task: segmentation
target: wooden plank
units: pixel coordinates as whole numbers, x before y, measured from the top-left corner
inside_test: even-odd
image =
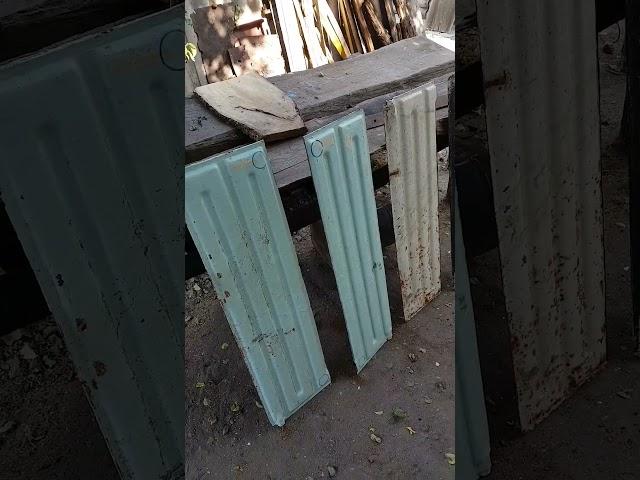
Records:
[[[296,103],[303,119],[316,118],[340,112],[362,101],[394,91],[422,84],[454,71],[454,53],[424,37],[417,37],[411,39],[400,41],[365,55],[356,55],[344,61],[291,75],[273,77],[269,80],[293,99]]]
[[[363,6],[363,0],[350,0],[352,3],[352,9],[355,14],[359,30],[367,52],[372,52],[375,50],[372,38],[367,25],[366,21],[362,12]]]
[[[293,0],[275,0],[275,5],[280,28],[281,36],[284,43],[287,62],[290,73],[307,69],[304,53],[304,46],[296,18],[296,12],[293,4]]]
[[[264,77],[269,77],[286,73],[285,66],[278,35],[262,35],[258,36],[250,36],[239,39],[236,47],[229,49],[230,58],[233,70],[237,77],[250,72],[255,72]]]
[[[396,18],[395,7],[392,0],[383,0],[383,2],[387,19],[390,29],[390,34],[393,42],[400,40]]]
[[[318,0],[318,4],[321,22],[321,24],[338,52],[343,59],[347,58],[351,55],[351,51],[350,51],[341,29],[332,11],[326,1],[327,0]]]
[[[364,53],[364,45],[359,35],[354,14],[351,8],[350,0],[339,0],[339,4],[342,8],[347,25],[350,37],[352,38],[353,45],[352,52],[358,51],[360,53]]]
[[[374,6],[371,0],[364,0],[363,4],[364,14],[368,24],[372,27],[374,34],[379,43],[383,46],[389,45],[391,42],[391,37],[382,24],[382,23],[378,17]]]
[[[298,113],[294,102],[281,91],[267,80],[256,73],[250,72],[239,77],[196,88],[194,93],[201,99],[219,116],[238,128],[252,139],[257,140],[272,141],[298,135],[306,132],[306,128]]]
[[[393,92],[418,86],[434,79],[439,86],[445,77],[452,73],[454,68],[453,53],[422,36],[414,39],[401,41],[367,55],[355,55],[344,61],[302,72],[269,78],[270,82],[285,92],[295,101],[303,121],[339,113],[361,102]],[[185,99],[185,145],[187,162],[195,161],[238,145],[247,139],[242,133],[214,117],[201,102],[194,99]],[[446,88],[438,87],[438,108],[446,101]],[[405,62],[405,58],[411,58],[413,62]],[[356,67],[348,68],[354,62]]]
[[[315,25],[313,21],[313,16],[310,17],[303,14],[301,6],[298,0],[292,0],[300,28],[303,34],[305,44],[307,48],[309,63],[312,68],[325,64],[324,56],[321,51],[318,39],[314,31],[315,29]]]
[[[402,38],[407,39],[414,37],[417,35],[412,19],[411,11],[407,0],[395,0],[396,9],[400,18],[400,29]]]

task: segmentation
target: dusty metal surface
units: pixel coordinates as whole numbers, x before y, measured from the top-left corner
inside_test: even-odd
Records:
[[[271,424],[282,426],[286,419],[330,383],[330,377],[323,356],[313,315],[282,206],[272,174],[263,141],[194,163],[186,168],[185,189],[187,225],[206,267],[257,389]]]
[[[0,142],[4,147],[0,160],[0,190],[9,215],[60,329],[122,478],[174,479],[183,477],[184,448],[183,333],[183,265],[183,227],[182,152],[172,147],[179,143],[181,117],[182,55],[172,53],[171,36],[182,44],[180,13],[173,9],[63,45],[52,50],[5,65],[0,71]],[[150,125],[144,129],[136,128],[140,121]],[[154,167],[149,169],[148,158],[154,159]]]
[[[531,429],[587,379],[603,364],[606,355],[604,297],[603,231],[599,136],[598,81],[595,5],[575,1],[515,2],[501,0],[477,2],[483,67],[488,137],[504,291],[510,330],[521,425],[524,430]]]
[[[436,88],[431,84],[419,88],[392,99],[385,108],[385,125],[394,229],[396,242],[405,320],[409,319],[440,292],[440,253],[438,223],[438,178],[436,151],[435,110]]]
[[[308,134],[304,138],[323,223],[347,328],[350,343],[356,367],[360,371],[392,334],[392,330],[383,259],[378,227],[370,161],[368,152],[364,112],[358,111]]]
[[[455,400],[456,406],[456,478],[472,480],[489,474],[491,469],[490,442],[480,365],[472,300],[458,204],[456,193],[454,238],[455,246],[455,283],[456,287],[455,308],[455,359],[456,370],[455,374],[456,388]]]

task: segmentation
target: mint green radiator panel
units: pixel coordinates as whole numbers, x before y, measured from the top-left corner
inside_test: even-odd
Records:
[[[183,98],[170,92],[181,91],[184,78],[182,54],[170,46],[182,43],[181,6],[132,21],[108,27],[0,66],[0,192],[6,209],[59,328],[122,479],[184,479],[184,362],[183,265],[175,260],[184,256],[183,152],[175,148],[182,130]]]
[[[379,233],[364,115],[360,110],[305,136],[305,143],[335,276],[341,301],[354,360],[359,372],[392,334],[392,330],[383,259]]]
[[[211,157],[187,167],[185,175],[187,225],[213,283],[235,337],[242,352],[271,424],[282,426],[287,418],[330,383],[315,323],[284,212],[267,158],[263,141]]]

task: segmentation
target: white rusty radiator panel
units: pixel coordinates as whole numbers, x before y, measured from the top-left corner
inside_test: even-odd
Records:
[[[308,134],[304,138],[332,264],[342,305],[352,352],[358,373],[392,335],[392,329],[381,243],[379,234],[370,160],[368,152],[364,113],[360,110]]]
[[[183,61],[180,51],[173,53],[171,43],[181,45],[183,37],[179,7],[64,44],[49,51],[12,62],[0,68],[0,188],[5,206],[63,336],[114,460],[123,478],[183,479],[184,446],[184,380],[183,259],[184,252],[182,152],[175,148],[181,136]]]
[[[330,377],[323,356],[313,315],[283,209],[263,141],[217,155],[188,166],[185,175],[185,193],[187,225],[205,265],[258,391],[268,417],[273,425],[283,426],[286,419],[330,383]]]
[[[531,429],[598,369],[605,360],[603,228],[599,138],[598,71],[595,14],[595,4],[573,0],[530,2],[513,2],[509,0],[477,1],[485,91],[488,136],[504,290],[510,333],[521,424],[524,430]]]
[[[438,220],[438,197],[435,116],[436,86],[429,84],[392,99],[385,107],[385,127],[393,218],[405,321],[409,319],[434,298],[441,289],[440,272],[440,250]]]

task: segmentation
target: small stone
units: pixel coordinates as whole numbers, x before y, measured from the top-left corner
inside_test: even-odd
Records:
[[[258,409],[264,409],[263,405],[258,401],[256,399],[255,404]]]
[[[432,404],[433,400],[429,398],[425,398],[425,403],[430,404]]]
[[[21,349],[20,352],[20,356],[26,360],[32,360],[38,357],[37,356],[37,355],[31,347],[30,345],[25,343]]]
[[[621,398],[626,399],[628,400],[632,398],[629,390],[623,390],[625,391],[621,391],[617,392],[617,395]]]
[[[200,292],[201,290],[201,288],[196,282],[193,287],[193,290],[196,292]]]
[[[403,419],[407,417],[408,416],[406,412],[402,409],[398,407],[397,407],[393,409],[392,414],[394,419],[397,420]]]
[[[374,413],[379,416],[384,414],[384,412],[382,411],[375,411]]]
[[[451,453],[445,453],[445,458],[446,458],[449,465],[455,465],[455,454]]]
[[[426,353],[426,349],[424,348],[419,348],[419,351],[424,354]]]
[[[47,356],[44,356],[43,359],[43,363],[49,368],[53,367],[56,363],[56,361]]]
[[[440,366],[440,363],[439,362],[435,362],[435,366],[438,367]]]
[[[227,359],[223,359],[222,362],[223,365],[227,365],[229,362],[229,360]]]
[[[236,413],[238,413],[240,410],[240,406],[238,402],[233,402],[230,407],[231,412]]]
[[[382,439],[374,433],[370,433],[370,439],[374,442],[378,444],[380,444],[382,441]]]
[[[374,456],[369,456],[368,458],[368,462],[372,464],[376,461],[376,457]]]
[[[210,402],[208,398],[205,397],[203,400],[203,405],[208,407],[209,405],[210,407]]]
[[[404,428],[406,428],[409,431],[410,435],[415,435],[417,433],[412,427],[408,426]]]
[[[329,476],[330,477],[332,478],[336,476],[337,472],[337,470],[336,468],[332,466],[328,466],[327,469]]]
[[[195,384],[195,388],[204,388],[205,385],[204,382],[198,382]]]
[[[223,351],[228,349],[229,348],[229,344],[225,342],[221,345],[221,348]]]
[[[417,358],[415,354],[414,353],[410,353],[409,352],[408,357],[411,362],[416,362],[417,360]]]

